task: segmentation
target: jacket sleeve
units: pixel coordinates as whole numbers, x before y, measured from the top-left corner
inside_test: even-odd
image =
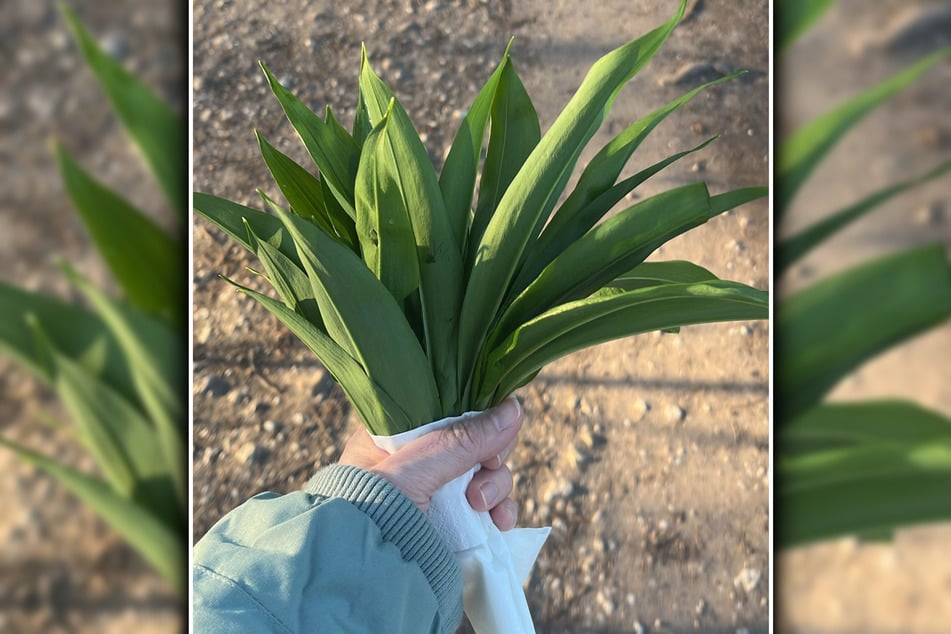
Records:
[[[397,489],[382,478],[356,467],[333,465],[318,472],[303,491],[282,495],[267,492],[252,498],[222,518],[193,548],[193,620],[195,632],[257,632],[436,633],[456,631],[462,616],[462,575],[456,560],[423,513]]]

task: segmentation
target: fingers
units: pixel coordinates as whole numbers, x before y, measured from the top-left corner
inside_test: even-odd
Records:
[[[507,498],[490,511],[490,516],[497,527],[502,531],[512,530],[516,526],[518,515],[517,505],[510,499]]]
[[[478,511],[489,511],[505,499],[511,494],[513,486],[513,477],[511,472],[507,467],[495,470],[482,470],[476,473],[466,490],[467,499],[472,507]]]
[[[477,465],[487,463],[497,471],[501,465],[500,456],[504,458],[513,446],[522,421],[521,407],[513,397],[498,406],[479,415],[442,429],[426,434],[390,456],[374,468],[406,493],[415,501],[428,499],[439,488]]]
[[[483,468],[492,470],[501,468],[505,463],[505,462],[514,449],[517,443],[517,439],[514,439],[501,453],[494,457],[482,462],[481,464]]]

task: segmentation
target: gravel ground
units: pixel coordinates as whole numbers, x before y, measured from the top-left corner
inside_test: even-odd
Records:
[[[766,632],[768,627],[768,327],[760,322],[685,328],[680,335],[647,335],[588,350],[551,365],[520,393],[528,418],[512,460],[522,525],[553,525],[553,531],[528,584],[529,602],[540,632]],[[366,42],[371,61],[408,109],[438,166],[465,109],[514,34],[513,57],[546,129],[598,56],[663,22],[672,10],[670,2],[395,2],[387,0],[257,4],[242,0],[195,2],[195,188],[257,206],[256,187],[275,193],[250,131],[254,128],[303,164],[308,160],[262,80],[258,58],[315,109],[329,103],[343,122],[352,116],[361,41]],[[207,223],[195,221],[195,317],[194,535],[200,536],[224,513],[257,491],[298,489],[319,466],[332,462],[359,421],[321,366],[282,326],[215,277],[223,272],[243,283],[258,284],[243,268],[253,262]],[[767,2],[691,3],[690,14],[648,68],[625,89],[583,161],[627,123],[711,77],[744,67],[751,70],[744,78],[706,92],[666,122],[632,162],[632,170],[719,133],[718,143],[642,187],[641,196],[703,178],[714,193],[767,182],[768,99]],[[691,258],[718,274],[763,288],[768,286],[768,206],[759,201],[724,216],[662,248],[660,258]]]

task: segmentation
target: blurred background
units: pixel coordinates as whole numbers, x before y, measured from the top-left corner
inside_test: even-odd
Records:
[[[767,632],[769,611],[768,490],[768,326],[764,321],[683,328],[680,334],[648,334],[584,351],[551,365],[519,393],[527,413],[520,444],[511,458],[523,526],[554,526],[527,588],[538,632]],[[361,41],[366,43],[371,63],[405,106],[438,168],[466,109],[515,34],[511,57],[535,104],[544,131],[577,88],[591,65],[602,55],[668,20],[677,6],[668,0],[580,2],[563,0],[526,0],[521,2],[374,0],[257,3],[249,0],[195,0],[194,188],[259,208],[255,187],[279,196],[259,155],[252,128],[303,165],[312,163],[269,90],[256,63],[263,59],[277,78],[319,113],[327,103],[347,126],[356,101]],[[194,528],[196,540],[227,511],[262,490],[285,492],[301,488],[317,468],[334,461],[359,420],[313,355],[262,308],[216,277],[221,273],[264,291],[245,266],[257,263],[209,224],[196,219],[194,286]],[[622,92],[580,165],[631,122],[705,82],[743,68],[748,75],[707,90],[662,123],[632,159],[626,175],[719,133],[721,139],[648,181],[636,194],[643,196],[704,179],[713,193],[768,183],[768,1],[744,0],[727,3],[690,1],[687,15],[655,58]],[[657,258],[693,260],[722,277],[767,289],[769,219],[765,199],[723,215],[663,247]]]
[[[90,71],[86,68],[54,1],[7,0],[0,5],[0,55],[5,61],[0,80],[0,262],[0,278],[15,285],[68,298],[73,296],[55,262],[61,257],[97,284],[109,288],[109,275],[91,245],[64,193],[49,142],[55,136],[90,173],[162,220],[170,217],[160,192],[139,161]],[[11,451],[0,450],[0,632],[173,632],[181,629],[181,606],[163,581],[99,519],[44,473],[22,463]],[[186,10],[180,3],[133,0],[75,0],[69,4],[102,45],[183,114],[186,96]],[[63,417],[55,399],[30,375],[0,355],[0,434],[83,469],[92,470],[92,460],[64,433],[40,423],[44,411]]]
[[[844,539],[776,555],[778,632],[946,632],[951,621],[951,558],[946,557],[951,541],[951,526],[936,525],[899,531],[892,544],[870,544]],[[777,140],[819,114],[906,67],[929,52],[951,44],[951,4],[938,0],[864,2],[860,0],[841,0],[777,60]],[[804,187],[788,212],[788,221],[776,229],[779,236],[790,235],[830,212],[897,181],[922,173],[951,156],[951,64],[945,59],[911,86],[872,113],[841,141]],[[829,274],[902,247],[937,242],[951,246],[951,177],[943,176],[893,200],[845,230],[803,260],[780,284],[778,298]],[[907,398],[951,417],[951,383],[948,379],[947,356],[951,346],[951,324],[946,324],[876,358],[840,384],[828,397],[834,401],[888,396]]]

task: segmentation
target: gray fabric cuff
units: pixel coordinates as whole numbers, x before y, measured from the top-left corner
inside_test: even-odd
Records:
[[[345,499],[367,515],[380,529],[382,538],[398,548],[404,560],[416,562],[433,589],[447,632],[454,632],[462,620],[462,591],[463,581],[461,569],[442,538],[438,535],[427,517],[404,495],[384,478],[354,466],[335,464],[319,470],[306,485],[304,491],[312,495]]]

